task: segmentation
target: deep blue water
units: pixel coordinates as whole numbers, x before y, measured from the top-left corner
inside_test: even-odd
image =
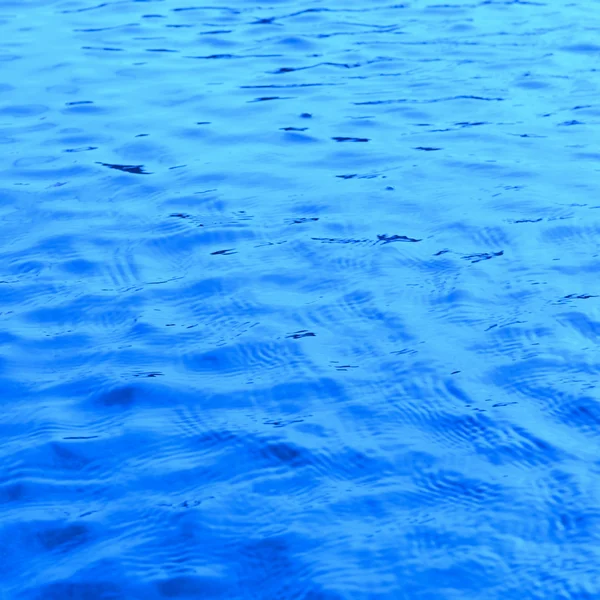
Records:
[[[230,599],[277,600],[579,600],[600,598],[600,280],[600,2],[406,2],[387,0],[183,0],[0,0],[0,596],[1,600]]]

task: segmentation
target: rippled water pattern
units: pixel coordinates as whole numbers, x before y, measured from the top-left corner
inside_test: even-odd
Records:
[[[555,600],[600,598],[600,352],[600,1],[396,3],[392,0],[178,0],[0,0],[0,598],[4,600],[227,599],[278,600]]]

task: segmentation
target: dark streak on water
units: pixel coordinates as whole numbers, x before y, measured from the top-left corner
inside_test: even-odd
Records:
[[[481,1],[443,4],[348,0],[232,0],[206,5],[190,0],[0,0],[0,429],[0,599],[5,600],[305,599],[310,600],[588,600],[600,598],[600,302],[600,83],[598,2]]]
[[[127,173],[136,174],[150,174],[145,171],[143,165],[125,165],[102,163],[97,163],[107,167],[113,169],[122,171]]]

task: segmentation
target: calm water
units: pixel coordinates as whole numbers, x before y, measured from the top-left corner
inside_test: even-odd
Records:
[[[600,597],[600,280],[600,2],[570,2],[395,3],[391,0],[215,0],[206,7],[193,0],[0,0],[0,599],[5,600],[226,599],[279,600],[417,600],[596,599]]]

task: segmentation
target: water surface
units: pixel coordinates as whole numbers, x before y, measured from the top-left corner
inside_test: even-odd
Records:
[[[208,6],[197,0],[0,0],[0,596],[3,600],[214,599],[398,600],[591,599],[600,597],[600,401],[598,392],[600,320],[600,77],[600,3],[501,1],[444,4],[374,0],[216,0]]]

